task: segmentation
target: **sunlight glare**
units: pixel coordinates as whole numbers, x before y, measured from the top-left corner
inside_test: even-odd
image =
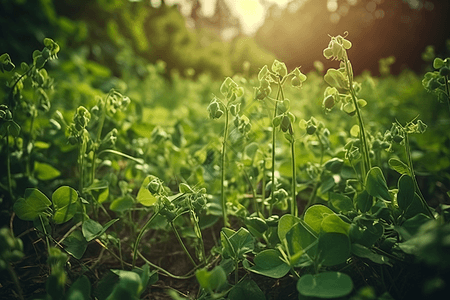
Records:
[[[237,12],[241,17],[243,22],[242,23],[243,28],[244,32],[248,33],[255,32],[259,26],[264,22],[264,16],[265,12],[263,7],[258,0],[240,0],[235,3],[235,8]]]

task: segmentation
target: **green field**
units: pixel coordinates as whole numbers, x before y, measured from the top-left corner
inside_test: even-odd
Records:
[[[280,299],[443,299],[449,295],[450,251],[450,57],[450,39],[444,55],[429,47],[423,49],[424,72],[415,72],[407,68],[395,75],[389,72],[395,58],[380,60],[378,73],[369,70],[354,75],[352,54],[365,51],[352,42],[352,30],[331,37],[323,47],[323,63],[315,62],[315,69],[304,71],[300,66],[291,68],[248,38],[242,38],[237,45],[247,45],[240,50],[203,32],[189,32],[176,9],[168,6],[150,12],[155,30],[168,23],[180,29],[166,41],[160,41],[164,35],[155,33],[148,49],[139,30],[139,12],[131,2],[122,5],[121,21],[108,20],[102,30],[107,36],[96,36],[91,23],[65,18],[51,1],[40,1],[42,11],[3,39],[12,53],[0,53],[0,299],[231,299],[261,300]],[[56,36],[43,36],[38,43],[20,44],[19,31],[32,32],[30,24],[42,24],[39,28]],[[115,6],[105,1],[93,1],[87,12],[99,11],[99,16],[111,16]],[[211,39],[206,49],[184,42],[185,35],[194,40]],[[118,29],[127,17],[130,21],[127,35]],[[4,10],[23,6],[19,0],[13,5],[2,4]],[[253,48],[254,57],[241,54]]]

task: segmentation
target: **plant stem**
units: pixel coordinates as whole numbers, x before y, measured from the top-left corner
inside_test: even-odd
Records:
[[[29,143],[24,143],[24,147],[28,150],[28,144],[33,142],[34,140],[33,133],[34,123],[37,113],[35,108],[33,105],[32,109],[32,113],[30,127],[29,129],[30,139],[28,142]],[[26,166],[25,164],[26,172],[26,173],[29,178],[31,175],[31,153],[33,149],[32,147],[30,150],[30,152],[26,157]]]
[[[98,127],[97,135],[95,145],[96,143],[96,147],[94,147],[93,151],[92,168],[91,179],[91,183],[93,183],[95,178],[96,162],[97,156],[97,152],[101,138],[101,135],[105,119],[106,115],[106,107],[105,109],[106,104],[105,102],[102,108],[99,108],[102,110],[102,114],[100,118],[100,121]],[[108,95],[107,98],[109,95],[108,93]]]
[[[349,81],[349,88],[353,103],[355,107],[359,125],[360,129],[360,135],[362,150],[363,161],[362,166],[362,176],[364,180],[368,172],[371,168],[371,166],[367,141],[365,129],[363,119],[360,111],[355,92],[353,88],[353,80],[352,76],[350,72],[349,62],[347,57],[345,57],[344,61],[347,74]]]
[[[236,258],[235,263],[235,285],[237,285],[239,277],[238,276],[238,272],[239,262]]]
[[[152,263],[148,260],[139,252],[138,253],[138,254],[145,262],[146,263],[153,268],[156,269],[161,272],[166,276],[173,277],[171,278],[178,279],[188,279],[193,277],[194,275],[195,277],[195,273],[191,274],[193,275],[185,276],[180,276],[172,274],[164,269]],[[190,271],[188,274],[191,273]],[[134,266],[133,267],[134,269]]]
[[[193,263],[194,267],[197,267],[197,265],[196,263],[188,251],[184,244],[182,240],[173,223],[174,222],[170,222],[170,225],[176,236],[178,241],[182,247],[184,251],[187,255],[192,263]]]
[[[275,201],[274,197],[275,189],[275,168],[276,136],[276,132],[275,128],[272,122],[272,161],[271,172],[272,176],[271,183],[271,202],[269,208],[269,216],[273,215],[272,214],[273,205]],[[273,118],[277,117],[278,102],[281,92],[281,84],[278,78],[278,88],[277,95],[275,103],[274,112],[274,114]]]
[[[291,144],[292,167],[292,197],[291,210],[291,214],[295,216],[298,216],[297,202],[296,199],[296,170],[295,151],[295,140],[293,132],[292,132],[292,136],[293,140],[290,144]],[[292,131],[292,127],[290,130]]]
[[[447,74],[445,77],[445,84],[447,97],[447,101],[449,110],[450,113],[450,94],[449,81],[449,77]]]
[[[11,202],[14,201],[13,198],[12,187],[11,168],[10,156],[9,139],[9,126],[6,126],[6,133],[5,137],[6,143],[6,150],[7,158],[6,156],[7,163],[6,161],[7,167],[7,174],[8,186],[8,190],[11,200]]]
[[[221,159],[221,198],[223,217],[224,223],[224,227],[229,227],[229,225],[227,213],[227,200],[226,200],[224,187],[225,181],[225,165],[226,147],[228,132],[229,114],[228,107],[224,105],[225,109],[225,127],[224,131],[222,148]]]
[[[136,267],[135,266],[136,259],[139,245],[142,237],[145,232],[151,223],[155,218],[158,214],[160,212],[155,210],[153,214],[150,218],[145,224],[142,228],[137,237],[136,240],[134,247],[133,254],[132,268]]]
[[[259,207],[257,201],[257,194],[255,189],[253,185],[247,172],[246,173],[245,167],[242,167],[243,172],[246,179],[251,188],[252,192],[253,200],[253,204],[254,210],[257,214],[257,215],[261,217],[262,216],[259,210]]]
[[[411,176],[413,180],[415,192],[417,193],[422,203],[425,207],[430,217],[435,218],[422,194],[417,182],[414,171],[413,166],[410,147],[409,142],[409,137],[408,133],[404,130],[405,135],[405,139],[404,144],[405,142],[405,154],[406,152],[408,166],[411,172]]]

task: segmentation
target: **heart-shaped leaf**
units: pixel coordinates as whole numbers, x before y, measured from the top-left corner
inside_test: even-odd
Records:
[[[378,167],[375,167],[371,168],[367,175],[366,180],[366,189],[369,194],[369,195],[388,201],[392,200],[391,199],[391,197],[389,193],[386,181],[382,172],[380,168]]]
[[[151,206],[155,204],[157,200],[155,196],[153,196],[149,190],[148,191],[147,186],[150,182],[152,180],[157,177],[152,175],[148,175],[144,180],[139,190],[136,198],[138,202],[145,206]]]
[[[325,233],[320,236],[318,244],[319,261],[321,261],[324,266],[332,266],[340,264],[345,262],[349,258],[350,254],[350,248],[351,246],[349,237],[347,235],[340,233],[333,232],[331,233]]]
[[[413,201],[414,197],[414,182],[412,178],[410,176],[406,175],[402,175],[399,180],[398,182],[398,186],[397,201],[398,205],[401,210],[406,211]]]
[[[28,221],[32,221],[36,219],[41,215],[45,215],[46,211],[51,204],[51,202],[42,192],[37,189],[33,188],[29,188],[25,190],[25,197],[17,200],[14,204],[13,208],[18,217],[23,220]]]
[[[335,214],[332,210],[325,206],[320,204],[316,205],[314,205],[308,208],[305,213],[304,220],[316,233],[319,233],[321,228],[323,219],[327,216],[329,215],[333,215]]]
[[[246,269],[250,270],[255,273],[263,275],[268,277],[275,278],[280,278],[286,275],[290,271],[290,266],[281,260],[279,251],[272,249],[268,249],[260,252],[255,256],[254,261],[255,265]]]
[[[353,283],[350,277],[344,273],[336,272],[325,272],[314,275],[308,274],[301,276],[297,283],[297,289],[302,295],[307,296],[323,298],[329,299],[330,298],[336,298],[345,296],[349,294],[353,289]]]
[[[67,186],[62,186],[55,191],[52,195],[52,201],[55,209],[53,219],[56,224],[61,224],[70,220],[74,216],[77,211],[77,206],[78,194],[74,189]]]

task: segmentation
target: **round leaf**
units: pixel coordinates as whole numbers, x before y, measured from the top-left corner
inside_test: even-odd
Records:
[[[369,195],[388,201],[392,200],[391,199],[388,189],[386,181],[382,172],[380,168],[378,167],[373,167],[368,173],[366,179],[366,189],[369,194]]]
[[[13,208],[18,217],[23,220],[28,221],[32,221],[38,218],[38,216],[43,214],[51,204],[51,202],[42,192],[34,188],[30,188],[25,190],[25,198],[21,198],[15,202]]]
[[[315,275],[308,274],[302,276],[297,283],[297,289],[302,295],[323,298],[335,298],[342,297],[348,295],[352,291],[353,287],[353,283],[350,277],[344,273],[336,272],[325,272]]]
[[[327,207],[323,205],[317,204],[319,205],[314,205],[308,208],[306,212],[305,211],[304,221],[317,233],[319,233],[321,228],[323,219],[327,216],[329,215],[333,215],[335,214],[332,210]]]
[[[269,249],[262,251],[255,256],[254,261],[255,265],[247,269],[253,272],[259,274],[269,277],[274,278],[280,278],[286,275],[290,271],[290,266],[288,265],[280,259],[280,254],[277,250],[273,249]]]
[[[349,237],[345,234],[332,232],[333,233],[325,233],[319,237],[318,248],[318,252],[320,256],[320,260],[324,266],[332,266],[340,264],[345,262],[349,258],[350,254],[350,250],[351,246]]]
[[[76,191],[72,188],[67,186],[62,186],[55,191],[52,196],[52,201],[55,209],[53,219],[56,224],[61,224],[70,220],[74,216],[78,209],[77,205],[78,195]]]
[[[398,181],[398,185],[397,202],[400,208],[404,211],[406,211],[413,201],[414,197],[414,184],[413,180],[410,176],[406,175],[402,175]]]

